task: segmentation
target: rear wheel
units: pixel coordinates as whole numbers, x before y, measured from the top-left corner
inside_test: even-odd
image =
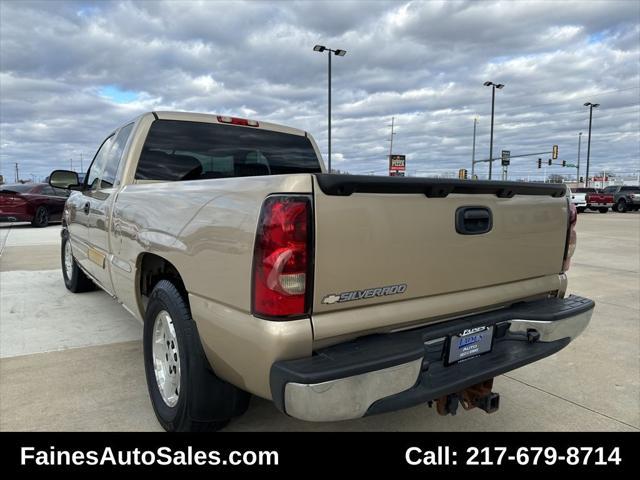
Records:
[[[608,208],[604,207],[600,208],[599,207],[599,212],[602,213],[606,213],[608,212]]]
[[[49,224],[49,213],[46,207],[40,205],[37,209],[33,219],[31,223],[32,226],[40,228],[45,227]]]
[[[71,243],[68,234],[62,237],[61,252],[61,263],[64,282],[67,289],[74,293],[79,293],[94,290],[96,287],[92,281],[79,267],[73,255]]]
[[[623,199],[621,199],[617,202],[616,207],[616,211],[620,213],[625,213],[627,210],[627,205],[625,200]]]
[[[145,314],[143,340],[145,369],[148,389],[155,414],[162,427],[168,431],[214,431],[223,428],[232,417],[240,415],[246,411],[250,398],[249,394],[218,378],[211,369],[204,353],[196,326],[184,297],[172,282],[166,280],[160,280],[151,293]]]

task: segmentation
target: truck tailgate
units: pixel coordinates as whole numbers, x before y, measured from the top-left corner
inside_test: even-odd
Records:
[[[482,182],[349,176],[317,175],[314,181],[316,232],[313,319],[316,338],[333,334],[323,329],[323,313],[396,302],[400,309],[403,301],[438,296],[450,298],[452,293],[459,292],[458,298],[491,287],[547,277],[556,279],[553,283],[537,281],[538,294],[557,286],[557,277],[561,270],[566,241],[568,214],[564,185],[555,186],[492,182]],[[477,234],[473,232],[474,220],[478,212],[492,216],[489,232]],[[456,216],[459,209],[468,213],[469,223],[456,227]],[[509,294],[515,300],[529,295],[531,291],[512,287]],[[454,300],[449,309],[450,314],[462,310]],[[487,297],[485,306],[494,304]]]

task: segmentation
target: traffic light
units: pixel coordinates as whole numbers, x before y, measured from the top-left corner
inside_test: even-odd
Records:
[[[566,167],[566,160],[563,160],[562,162],[562,166],[565,167]]]
[[[579,182],[580,183],[584,183],[584,177],[580,177]]]
[[[458,178],[461,179],[467,179],[467,169],[459,169],[459,173]]]
[[[542,165],[542,160],[540,157],[538,160],[538,169],[540,169]]]
[[[554,159],[554,160],[558,158],[558,145],[553,145],[552,152],[552,159]]]
[[[551,166],[552,164],[552,159],[548,159],[548,165]]]

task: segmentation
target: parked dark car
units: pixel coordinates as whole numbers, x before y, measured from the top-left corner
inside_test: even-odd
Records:
[[[67,190],[55,188],[47,184],[39,184],[29,183],[27,184],[10,184],[0,186],[0,221],[21,222],[29,222],[36,227],[45,227],[51,222],[61,221],[61,218],[65,203],[69,194]]]
[[[603,193],[613,194],[614,198],[614,205],[613,209],[618,212],[623,213],[628,211],[640,209],[640,186],[628,186],[630,185],[623,186],[617,185],[619,186],[609,186],[603,189]]]

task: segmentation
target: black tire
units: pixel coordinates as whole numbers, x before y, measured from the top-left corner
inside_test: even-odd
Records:
[[[586,209],[586,207],[577,207],[577,212],[580,213],[584,213]]]
[[[606,213],[608,212],[608,208],[606,207],[601,207],[603,208],[599,208],[599,212],[602,213]]]
[[[69,241],[67,233],[62,237],[61,250],[61,265],[64,282],[67,289],[74,293],[80,293],[95,290],[96,286],[93,282],[78,265],[71,253],[71,266],[68,270],[66,266],[65,252],[66,246]]]
[[[248,407],[250,395],[216,376],[210,367],[202,347],[196,324],[192,319],[189,307],[184,297],[170,280],[160,280],[154,288],[150,296],[144,319],[143,341],[145,370],[149,394],[156,417],[166,431],[215,431],[225,427],[231,418],[243,414]],[[154,330],[156,319],[163,311],[168,313],[177,339],[179,362],[178,366],[179,380],[176,403],[172,407],[164,400],[156,379],[153,356]],[[174,363],[173,368],[175,373],[176,367]]]
[[[616,207],[616,211],[620,213],[623,213],[627,212],[627,207],[626,200],[622,199],[621,199],[617,202]]]
[[[48,226],[49,222],[49,214],[48,210],[45,206],[41,206],[37,208],[34,217],[31,222],[31,225],[38,228],[42,228]]]

